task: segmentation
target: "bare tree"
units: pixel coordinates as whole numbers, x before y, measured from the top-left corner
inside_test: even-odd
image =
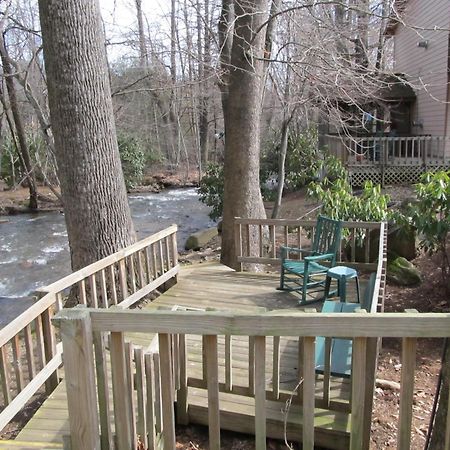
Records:
[[[17,149],[19,153],[19,157],[24,171],[28,186],[30,195],[29,202],[29,208],[33,210],[38,209],[38,194],[33,167],[29,151],[23,122],[19,108],[13,74],[13,69],[10,63],[4,40],[3,29],[4,17],[0,24],[0,53],[3,69],[4,76],[9,98],[9,106],[11,110],[14,122],[14,129],[10,121],[11,134],[16,134],[18,144]],[[6,103],[4,100],[4,106],[6,110]]]

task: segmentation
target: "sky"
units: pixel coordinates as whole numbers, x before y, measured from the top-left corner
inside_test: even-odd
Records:
[[[115,43],[123,41],[125,36],[137,32],[137,20],[136,15],[135,0],[99,0],[103,19],[105,24],[105,30],[108,40]],[[170,0],[142,0],[142,6],[145,26],[147,29],[147,22],[149,27],[157,32],[158,28],[162,32],[169,29],[169,20],[167,16],[170,10]],[[123,54],[123,47],[115,46],[109,46],[108,51],[109,58],[113,60],[119,59]]]

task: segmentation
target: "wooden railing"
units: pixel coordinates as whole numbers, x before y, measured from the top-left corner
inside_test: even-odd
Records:
[[[310,220],[272,219],[251,219],[235,218],[235,241],[238,263],[243,264],[263,264],[280,265],[280,246],[298,247],[306,249],[310,248],[315,231],[316,221]],[[345,237],[342,241],[338,259],[339,263],[344,263],[349,266],[371,270],[377,270],[380,259],[386,256],[378,242],[382,244],[386,234],[386,224],[378,222],[349,222],[343,221],[343,233]]]
[[[179,269],[176,238],[177,227],[174,225],[78,271],[50,285],[38,290],[38,294],[42,297],[37,302],[0,331],[0,384],[2,395],[0,406],[0,431],[14,416],[41,388],[45,383],[47,393],[52,391],[57,385],[59,381],[57,370],[61,364],[62,348],[58,332],[51,323],[51,319],[55,312],[62,309],[66,298],[83,305],[105,308],[113,306],[124,309],[134,304],[159,288],[172,279],[175,280]]]
[[[375,137],[351,137],[326,135],[326,142],[328,152],[338,158],[349,167],[368,166],[409,166],[425,166],[441,165],[450,163],[450,138],[441,136],[424,136],[390,137],[385,136]]]
[[[353,339],[351,389],[350,450],[366,449],[365,434],[370,428],[370,407],[367,403],[367,393],[372,390],[366,362],[369,343],[383,337],[402,338],[402,365],[398,428],[398,448],[409,448],[410,442],[417,338],[450,338],[450,314],[389,313],[381,314],[370,314],[363,312],[333,314],[280,312],[245,315],[219,312],[177,311],[138,311],[83,309],[62,310],[55,319],[60,323],[65,357],[72,450],[100,448],[101,428],[98,423],[105,414],[105,409],[97,410],[96,371],[92,349],[96,334],[111,334],[111,359],[104,358],[101,363],[109,366],[112,373],[114,406],[106,416],[115,422],[115,431],[118,450],[134,448],[134,444],[154,433],[158,413],[152,412],[144,418],[144,411],[153,411],[156,404],[159,408],[164,449],[175,449],[174,391],[177,391],[178,408],[186,414],[188,410],[186,366],[190,364],[186,355],[185,337],[195,335],[203,339],[202,363],[207,373],[206,381],[209,431],[209,449],[220,449],[220,395],[218,345],[219,335],[227,342],[233,336],[241,336],[252,340],[254,364],[250,380],[252,391],[251,396],[255,398],[254,421],[256,449],[266,449],[266,402],[269,390],[266,373],[267,341],[296,336],[301,346],[299,379],[303,380],[301,390],[303,449],[310,450],[314,448],[314,423],[316,400],[315,338],[319,335],[330,338]],[[159,371],[144,363],[151,358],[138,353],[133,363],[129,357],[131,350],[124,344],[124,332],[158,333]],[[153,397],[155,385],[161,394]],[[146,431],[140,424],[147,419]],[[136,393],[132,385],[136,379]],[[99,360],[96,353],[95,360],[97,365]],[[449,428],[445,434],[449,440]],[[228,384],[232,384],[230,374]],[[147,382],[143,390],[141,384]]]
[[[118,306],[122,308],[127,308],[135,303],[170,279],[176,277],[179,269],[176,236],[177,226],[173,225],[134,244],[61,279],[52,284],[35,291],[41,295],[52,293],[56,294],[58,311],[62,306],[62,300],[66,291],[76,286],[77,290],[76,295],[78,303],[94,307],[103,307]]]

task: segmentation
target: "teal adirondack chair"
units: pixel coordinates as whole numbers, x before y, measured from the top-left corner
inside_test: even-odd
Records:
[[[336,265],[336,256],[339,249],[341,238],[342,222],[319,215],[311,250],[281,246],[281,268],[280,285],[278,289],[290,291],[298,291],[301,295],[300,305],[308,303],[307,296],[324,290],[325,284],[325,275],[329,268]],[[302,260],[296,259],[290,259],[291,254],[307,255]],[[313,301],[321,300],[321,298],[314,298]]]
[[[333,338],[331,339],[330,358],[330,374],[334,376],[347,377],[351,376],[352,350],[352,343],[351,339]],[[322,309],[322,313],[346,313],[353,312],[360,309],[362,305],[355,303],[347,303],[331,301],[325,301]],[[325,343],[326,341],[324,337],[317,337],[316,340],[315,363],[316,371],[318,373],[324,373],[326,352]]]
[[[351,373],[352,355],[352,339],[332,338],[330,349],[330,374],[334,376],[346,377],[350,377]],[[322,309],[322,313],[347,313],[356,311],[360,309],[364,309],[369,313],[371,309],[372,300],[376,279],[376,273],[372,273],[370,277],[361,304],[355,303],[348,303],[326,300],[323,305]],[[326,353],[326,341],[325,337],[320,336],[316,338],[315,355],[315,364],[317,373],[324,373],[325,367],[325,358],[329,356]]]

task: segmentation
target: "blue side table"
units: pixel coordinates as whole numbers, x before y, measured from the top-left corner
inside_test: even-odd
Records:
[[[338,295],[341,302],[346,302],[346,281],[355,278],[356,282],[357,298],[357,302],[360,303],[360,294],[358,274],[355,269],[344,266],[335,266],[337,267],[330,268],[327,273],[325,287],[325,301],[329,295],[330,291],[329,293],[332,278],[333,279],[337,280],[338,288]]]

